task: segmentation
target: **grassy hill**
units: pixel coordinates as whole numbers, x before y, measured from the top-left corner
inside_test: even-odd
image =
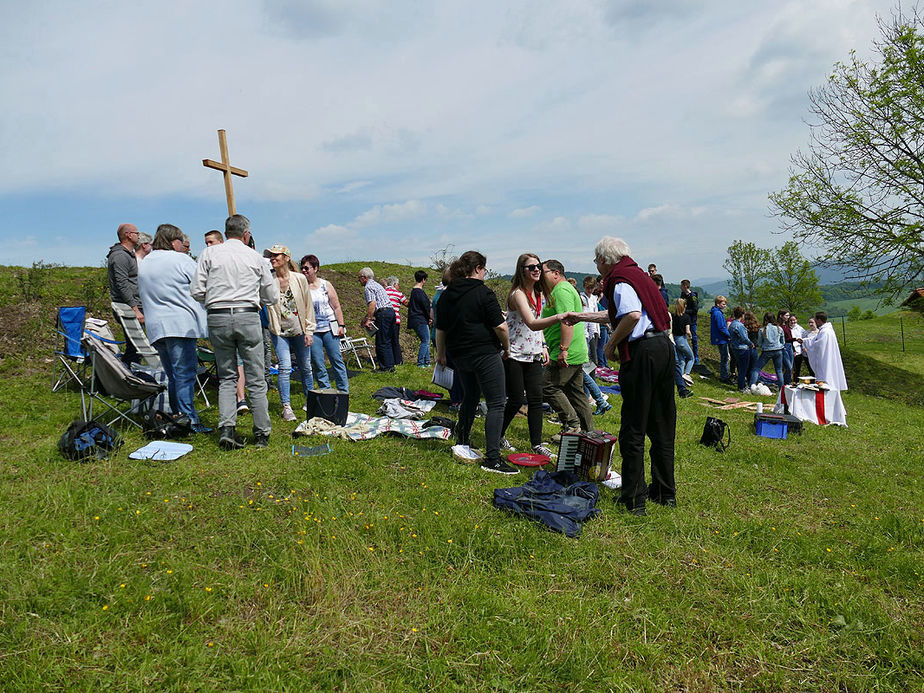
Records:
[[[618,513],[609,490],[601,492],[600,513],[574,541],[492,508],[493,488],[524,483],[527,473],[505,479],[453,461],[443,441],[306,439],[308,445],[330,442],[333,453],[320,457],[292,456],[291,425],[280,421],[278,399],[270,398],[274,430],[267,450],[220,451],[211,436],[194,437],[194,451],[172,463],[133,461],[127,455],[145,442],[136,431],[125,431],[125,448],[109,460],[76,465],[59,457],[55,441],[80,409],[76,392],[49,392],[53,312],[57,305],[87,303],[100,316],[108,313],[102,269],[57,267],[38,273],[28,298],[16,277],[26,271],[0,267],[1,460],[0,571],[0,677],[4,690],[429,690],[916,691],[924,689],[924,483],[920,467],[924,345],[921,324],[904,315],[906,351],[893,338],[898,315],[848,325],[845,359],[851,390],[844,395],[850,428],[806,426],[804,433],[781,441],[755,437],[748,412],[706,409],[697,397],[678,401],[677,450],[678,509],[652,508],[647,519]],[[426,388],[430,374],[407,364],[392,375],[363,373],[351,379],[351,411],[374,413],[379,405],[369,395],[386,383]],[[363,307],[356,272],[365,262],[321,267],[338,288],[354,333]],[[724,455],[698,445],[705,415],[719,415],[730,424],[734,442]],[[396,274],[407,292],[415,268],[369,263],[380,275]],[[734,392],[710,380],[699,380],[695,395],[725,398]],[[525,419],[517,418],[508,436],[520,450],[528,444]],[[618,430],[619,407],[595,420],[605,430]],[[217,422],[215,406],[201,413],[206,424]],[[706,361],[714,365],[715,349],[703,346]]]

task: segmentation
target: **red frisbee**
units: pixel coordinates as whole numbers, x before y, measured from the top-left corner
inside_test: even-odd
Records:
[[[513,453],[508,455],[507,460],[512,464],[523,467],[539,467],[547,464],[552,460],[549,456],[541,454],[531,453]]]

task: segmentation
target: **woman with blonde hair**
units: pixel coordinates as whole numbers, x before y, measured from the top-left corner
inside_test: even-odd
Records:
[[[313,381],[310,352],[316,323],[311,292],[307,280],[300,272],[290,257],[289,249],[285,245],[277,244],[263,253],[269,258],[274,271],[280,297],[278,302],[267,307],[269,328],[278,360],[278,387],[280,399],[283,406],[282,417],[285,421],[294,421],[296,417],[290,404],[290,381],[292,353],[296,354],[304,394],[312,388]]]

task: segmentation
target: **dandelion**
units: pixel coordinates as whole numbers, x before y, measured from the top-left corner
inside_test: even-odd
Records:
[[[169,503],[169,499],[168,498],[164,498],[166,499],[163,499],[164,504],[165,503]]]
[[[120,589],[124,589],[126,587],[126,583],[122,583],[119,585]]]
[[[103,605],[102,608],[103,612],[104,611],[108,610],[108,605]]]
[[[149,594],[144,597],[145,601],[150,601],[152,597],[153,596]]]
[[[94,516],[94,520],[97,521],[100,519],[100,516],[96,515],[98,516]]]
[[[830,548],[826,548],[827,553],[828,552],[830,552],[833,550]]]
[[[171,569],[169,569],[165,572],[169,575],[173,573],[173,570]]]
[[[136,515],[140,515],[140,510],[136,510],[135,513]]]
[[[210,593],[211,591],[212,593],[212,587],[207,587],[209,586],[205,587],[205,591]]]
[[[451,544],[453,541],[452,539],[448,539],[447,542],[447,543]]]
[[[207,643],[207,647],[213,647],[214,645],[215,644],[211,641],[210,641],[208,642]]]
[[[413,628],[411,629],[413,633],[417,633],[418,631],[418,629],[417,628]]]
[[[146,492],[146,495],[149,496],[151,495],[151,492]]]

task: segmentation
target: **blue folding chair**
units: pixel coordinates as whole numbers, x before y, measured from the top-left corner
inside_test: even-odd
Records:
[[[56,318],[56,338],[52,379],[52,392],[57,391],[65,387],[71,382],[76,382],[79,388],[83,389],[88,361],[88,355],[81,342],[85,328],[86,318],[86,307],[80,306],[59,308]]]

